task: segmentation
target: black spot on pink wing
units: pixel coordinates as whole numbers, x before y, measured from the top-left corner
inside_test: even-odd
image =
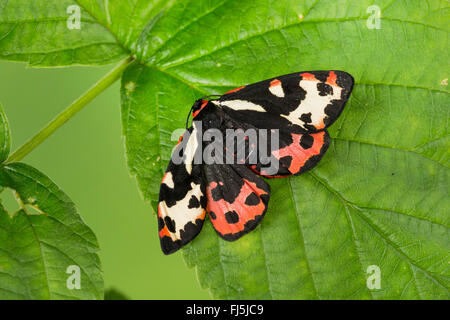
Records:
[[[253,192],[246,198],[245,203],[245,204],[251,206],[255,206],[259,204],[260,202],[260,200],[257,194]]]
[[[229,211],[225,213],[225,218],[228,223],[233,224],[239,222],[239,215],[233,210],[234,211]]]
[[[303,134],[300,140],[300,146],[304,149],[308,149],[312,147],[314,143],[314,139],[311,135],[305,134]]]
[[[279,161],[281,166],[287,168],[289,168],[293,159],[292,160],[292,156],[285,156],[279,159]]]

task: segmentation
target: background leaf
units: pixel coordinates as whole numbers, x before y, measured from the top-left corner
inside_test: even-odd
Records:
[[[160,181],[174,143],[171,139],[173,129],[182,128],[188,111],[194,100],[204,95],[225,92],[229,89],[282,74],[307,70],[338,69],[348,71],[356,78],[356,86],[344,113],[330,131],[332,139],[331,147],[319,165],[311,172],[295,178],[270,180],[273,193],[267,214],[260,227],[239,241],[231,243],[219,239],[208,222],[198,237],[183,252],[189,266],[195,266],[202,286],[210,289],[215,298],[316,299],[414,299],[449,298],[448,237],[449,178],[448,89],[445,80],[448,76],[448,21],[450,9],[447,1],[376,1],[382,12],[381,29],[369,29],[366,24],[371,1],[317,1],[271,1],[263,3],[236,1],[224,1],[212,4],[208,1],[177,2],[165,10],[141,36],[137,54],[141,62],[130,67],[122,78],[122,114],[129,166],[145,198],[156,204]],[[369,290],[367,286],[367,267],[377,265],[381,270],[381,290]]]
[[[114,288],[111,288],[105,291],[105,300],[129,300],[123,293],[118,290]]]
[[[116,40],[113,35],[108,31],[107,26],[100,25],[87,11],[80,7],[81,15],[81,22],[80,29],[68,29],[67,24],[70,14],[66,11],[71,6],[80,4],[73,0],[43,0],[35,1],[9,0],[0,2],[0,59],[29,62],[30,66],[57,66],[103,64],[118,61],[126,55],[126,51]]]
[[[12,189],[21,203],[21,210],[8,213],[2,205],[0,209],[0,299],[103,299],[103,282],[100,266],[100,262],[97,254],[98,248],[96,237],[79,216],[72,201],[47,177],[35,169],[27,165],[19,163],[14,163],[2,167],[0,173],[0,186]],[[80,270],[81,289],[69,290],[66,284],[70,274],[66,273],[68,267],[73,265],[78,266]]]

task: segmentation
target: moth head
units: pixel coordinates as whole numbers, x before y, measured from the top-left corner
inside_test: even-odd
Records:
[[[217,99],[212,99],[214,100],[218,100],[217,98],[219,98],[222,96],[218,95],[210,95],[201,98],[195,101],[189,113],[188,114],[186,121],[186,129],[188,128],[189,118],[192,113],[192,117],[195,118],[206,106],[210,100],[206,100],[209,98],[214,97]]]
[[[199,99],[198,100],[197,99],[191,109],[192,111],[192,115],[194,119],[207,104],[208,102],[207,100]]]

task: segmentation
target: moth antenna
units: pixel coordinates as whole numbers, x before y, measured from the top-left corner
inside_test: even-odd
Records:
[[[197,100],[192,106],[190,109],[190,111],[188,113],[185,126],[187,131],[188,128],[188,125],[190,116],[192,112],[192,111],[197,104]]]

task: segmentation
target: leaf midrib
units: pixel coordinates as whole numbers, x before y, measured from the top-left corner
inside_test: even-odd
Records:
[[[88,280],[92,286],[92,287],[97,297],[101,295],[91,277],[89,272],[87,272],[81,264],[77,262],[71,257],[67,255],[67,254],[57,247],[45,241],[41,240],[38,234],[32,221],[30,216],[25,208],[23,208],[24,215],[25,215],[28,222],[33,232],[34,237],[39,246],[40,254],[41,258],[47,285],[47,290],[49,295],[49,299],[52,300],[52,293],[50,289],[50,285],[49,278],[47,270],[48,268],[46,262],[45,256],[43,250],[43,244],[47,246],[52,248],[60,253],[75,264],[75,265],[80,266],[81,270],[87,275]],[[75,235],[80,236],[75,232],[70,228],[69,228]],[[55,219],[54,220],[62,224],[59,220]],[[64,223],[63,225],[67,227]]]
[[[185,25],[178,29],[163,42],[159,47],[155,48],[152,55],[155,56],[159,52],[173,39],[182,31],[184,30],[194,23],[201,19],[217,10],[217,9],[221,7],[229,1],[230,0],[223,0],[220,4],[215,7],[214,7],[210,10],[207,11],[203,14],[190,21]],[[187,5],[184,7],[183,12],[183,16],[184,18],[184,13]]]
[[[81,264],[76,261],[66,253],[64,252],[59,248],[45,241],[41,240],[39,242],[57,251],[68,259],[80,268],[84,273],[87,277],[93,289],[96,296],[101,296],[100,292],[97,290],[97,286],[92,279],[90,273],[86,271],[82,264]]]
[[[45,17],[43,18],[32,19],[12,20],[0,20],[0,24],[24,24],[22,23],[28,24],[52,22],[62,22],[66,23],[67,21],[67,17],[55,17],[53,18]],[[97,20],[89,20],[82,18],[80,18],[80,22],[96,24],[100,24]]]
[[[272,287],[272,283],[271,279],[270,274],[267,263],[267,259],[266,257],[267,255],[264,243],[262,228],[263,228],[263,225],[261,223],[260,230],[260,239],[262,250],[262,255],[264,263],[264,268],[268,285],[268,291],[272,300],[274,299],[274,296]]]
[[[104,24],[100,21],[92,14],[90,10],[87,9],[84,5],[79,2],[79,0],[74,0],[74,2],[86,11],[94,21],[95,21],[101,26],[105,28],[113,37],[116,40],[116,44],[120,46],[124,51],[126,53],[131,54],[131,51],[121,42],[117,36],[112,30],[109,25],[106,25]]]
[[[360,251],[360,247],[358,244],[357,236],[355,230],[354,224],[349,211],[348,207],[344,204],[345,213],[347,221],[348,224],[351,230],[351,233],[353,242],[358,259],[358,263],[360,268],[361,274],[364,274],[365,271],[361,260]],[[367,288],[367,285],[365,288],[369,293],[373,301],[374,297],[372,291]]]
[[[312,283],[315,296],[320,300],[321,299],[317,289],[316,283],[315,283],[307,253],[306,245],[304,240],[303,229],[302,224],[299,217],[299,212],[292,187],[291,182],[291,178],[285,178],[289,180],[288,181],[287,183],[289,188],[291,200],[294,205],[294,209],[296,213],[297,226],[298,226],[303,249],[304,251],[306,265],[308,274],[309,274]]]
[[[106,42],[98,42],[86,44],[81,45],[73,47],[67,47],[64,49],[59,49],[44,51],[33,51],[31,50],[26,53],[16,52],[9,52],[6,54],[2,53],[1,56],[5,57],[12,56],[24,56],[32,54],[48,54],[64,52],[68,51],[72,51],[85,48],[92,47],[100,45],[118,45],[114,42],[108,42],[104,41]]]
[[[38,236],[34,226],[30,218],[25,209],[23,209],[24,213],[29,224],[32,230],[34,238],[38,244],[43,267],[47,286],[47,290],[50,301],[52,298],[52,294],[50,290],[50,284],[47,269],[46,262],[42,247],[42,244]]]

